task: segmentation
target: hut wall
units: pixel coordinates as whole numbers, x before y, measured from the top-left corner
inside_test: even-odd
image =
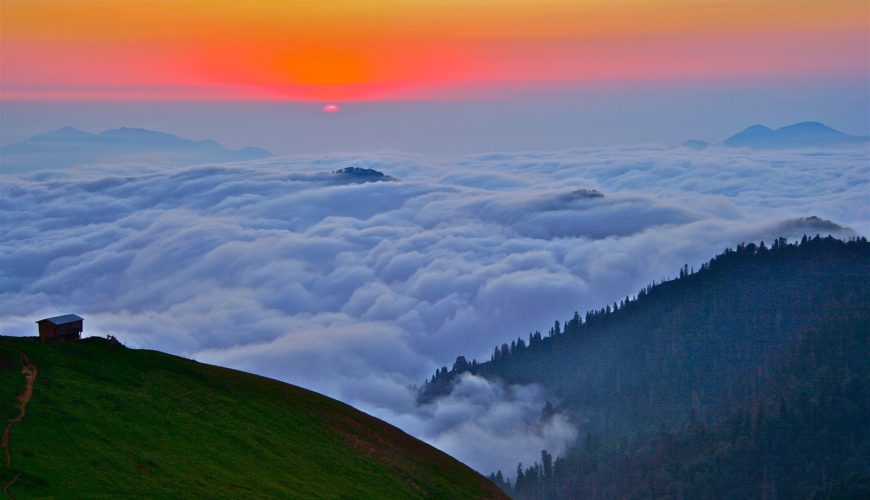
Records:
[[[38,322],[39,338],[43,340],[78,340],[83,329],[83,322],[79,321],[62,325],[55,325],[47,321]]]

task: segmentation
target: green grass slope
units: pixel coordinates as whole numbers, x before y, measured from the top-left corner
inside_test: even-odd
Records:
[[[38,371],[25,416],[12,428],[9,450],[12,463],[2,468],[1,483],[14,497],[151,497],[440,498],[499,498],[504,496],[492,483],[451,457],[377,419],[344,404],[305,389],[250,374],[204,364],[153,351],[125,349],[95,338],[76,343],[40,342],[36,339],[0,337],[0,416],[4,421],[18,417],[26,379],[22,371],[22,351]]]

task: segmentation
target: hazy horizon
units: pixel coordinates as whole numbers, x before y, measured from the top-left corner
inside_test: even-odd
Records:
[[[856,135],[870,135],[870,90],[862,79],[790,86],[768,85],[615,87],[610,90],[553,93],[549,95],[521,94],[515,99],[445,100],[357,102],[336,102],[342,107],[340,113],[322,113],[323,102],[253,101],[0,101],[0,141],[4,146],[65,125],[93,132],[125,126],[163,131],[194,139],[213,139],[230,148],[263,147],[277,155],[390,150],[439,156],[456,156],[470,153],[561,150],[570,148],[640,144],[678,145],[688,139],[700,139],[715,143],[751,125],[760,124],[777,127],[805,121],[819,121],[844,132]]]

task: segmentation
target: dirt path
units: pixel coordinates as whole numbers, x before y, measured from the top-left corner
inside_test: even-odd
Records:
[[[26,414],[27,407],[32,397],[34,385],[38,374],[38,369],[36,365],[30,362],[26,354],[22,350],[17,350],[20,356],[22,368],[21,372],[25,377],[25,386],[23,391],[18,397],[17,406],[20,412],[15,418],[8,420],[0,444],[4,452],[5,462],[7,467],[11,466],[11,436],[13,427],[23,419]],[[11,481],[4,485],[3,492],[10,498],[12,498],[9,489],[18,478],[18,473]]]
[[[6,496],[10,499],[14,500],[14,498],[11,493],[10,490],[11,487],[19,477],[22,474],[19,472],[5,485],[4,486],[3,491]]]

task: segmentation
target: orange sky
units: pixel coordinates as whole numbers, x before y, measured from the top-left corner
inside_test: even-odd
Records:
[[[3,99],[273,99],[336,100],[434,98],[486,94],[487,89],[581,86],[589,83],[703,80],[721,81],[781,78],[821,78],[867,74],[870,54],[870,9],[866,0],[773,0],[762,3],[756,0],[349,0],[327,1],[245,0],[2,0],[0,21],[2,48],[0,81]]]

